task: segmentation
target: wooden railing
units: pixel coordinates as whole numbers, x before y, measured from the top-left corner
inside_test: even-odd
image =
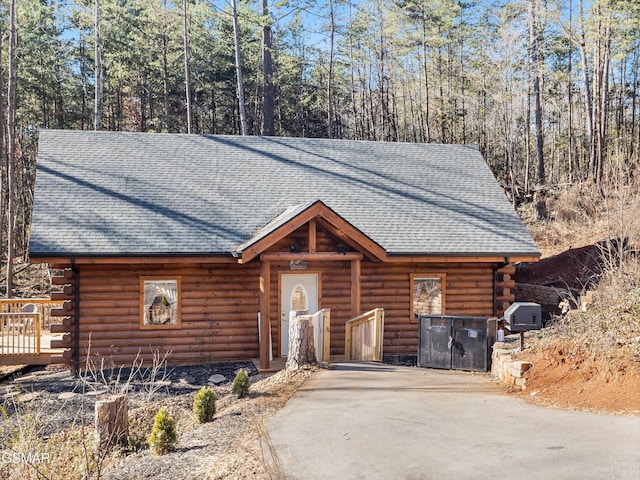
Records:
[[[382,361],[383,338],[384,324],[384,310],[381,308],[377,308],[350,320],[345,323],[345,360],[370,361]]]
[[[25,313],[24,310],[27,305],[34,305],[34,310],[41,315],[41,323],[40,328],[43,330],[50,330],[51,324],[59,324],[63,321],[61,317],[51,317],[51,310],[62,308],[62,301],[53,301],[49,299],[2,299],[0,302],[0,313]]]
[[[41,346],[41,328],[42,314],[37,313],[0,313],[0,355],[13,355],[40,354]]]
[[[314,338],[314,344],[316,355],[316,362],[330,362],[330,309],[326,308],[319,311],[312,315],[311,316],[311,320],[313,324]]]

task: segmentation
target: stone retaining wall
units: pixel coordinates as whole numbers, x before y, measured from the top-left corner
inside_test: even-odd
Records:
[[[529,362],[514,360],[512,350],[505,342],[496,342],[493,346],[491,372],[493,376],[498,378],[505,384],[515,389],[521,390],[525,390],[526,386],[526,381],[523,374],[533,365]]]

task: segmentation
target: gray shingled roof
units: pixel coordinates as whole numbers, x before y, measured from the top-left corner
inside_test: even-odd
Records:
[[[32,256],[183,254],[228,254],[290,208],[320,200],[385,249],[387,254],[458,255],[536,255],[539,251],[476,148],[470,146],[313,139],[41,130],[30,251]]]

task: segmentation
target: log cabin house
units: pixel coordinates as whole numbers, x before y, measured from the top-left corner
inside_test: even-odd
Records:
[[[538,260],[539,251],[477,149],[471,146],[293,138],[44,130],[40,135],[30,254],[32,262],[46,262],[63,272],[52,280],[61,290],[51,296],[65,303],[57,314],[65,317],[57,331],[66,333],[56,346],[67,349],[60,360],[79,367],[89,355],[111,359],[116,365],[130,363],[139,352],[149,360],[154,350],[171,353],[169,363],[195,364],[222,360],[260,358],[261,369],[269,369],[271,356],[286,356],[288,311],[331,309],[330,354],[344,355],[345,322],[367,310],[384,308],[384,355],[417,355],[418,313],[488,316],[500,314],[514,298],[510,293],[513,262]]]

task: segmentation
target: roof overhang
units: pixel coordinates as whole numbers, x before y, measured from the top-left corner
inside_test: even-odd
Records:
[[[233,255],[237,257],[239,263],[247,263],[264,253],[268,249],[310,221],[315,219],[317,223],[339,238],[347,245],[361,252],[369,258],[375,261],[384,261],[387,257],[385,249],[333,210],[320,200],[305,204],[297,205],[287,209],[264,226],[252,237],[234,249]]]
[[[385,261],[392,263],[449,263],[453,262],[460,263],[502,263],[539,262],[541,254],[529,254],[523,253],[507,254],[483,253],[462,254],[436,254],[430,255],[418,254],[397,254],[389,255]]]
[[[159,254],[155,255],[145,254],[117,255],[67,254],[52,253],[50,254],[39,254],[31,254],[29,259],[31,263],[45,263],[50,264],[55,267],[60,266],[67,266],[72,264],[81,265],[147,265],[170,264],[190,264],[197,263],[204,264],[237,263],[237,260],[228,254],[224,255],[216,254],[209,255],[195,254],[188,255],[182,254]]]

